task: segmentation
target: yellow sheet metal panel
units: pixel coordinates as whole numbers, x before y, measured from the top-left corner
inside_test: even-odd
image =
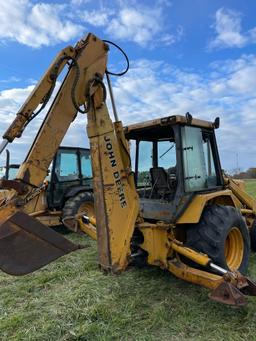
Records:
[[[124,148],[120,146],[123,132],[123,129],[116,132],[111,121],[106,105],[102,103],[102,106],[96,110],[89,113],[87,131],[90,141],[91,156],[93,173],[93,182],[95,201],[95,208],[97,220],[97,239],[100,265],[105,269],[114,272],[118,272],[124,270],[128,263],[128,259],[130,252],[130,243],[139,210],[139,203],[132,172],[127,169],[129,162],[129,155],[121,150]]]
[[[144,242],[140,246],[142,249],[148,252],[148,258],[147,260],[148,264],[159,266],[162,268],[166,268],[167,266],[167,259],[170,248],[168,241],[168,232],[167,230],[159,229],[155,224],[155,228],[151,227],[140,228],[140,229],[143,234],[144,238]]]
[[[215,205],[217,203],[225,205],[231,205],[237,207],[239,207],[239,202],[235,199],[230,190],[223,190],[219,191],[205,194],[201,194],[195,195],[195,196],[189,206],[177,221],[177,224],[179,224],[198,223],[201,217],[203,210],[205,206],[208,201],[214,201]]]

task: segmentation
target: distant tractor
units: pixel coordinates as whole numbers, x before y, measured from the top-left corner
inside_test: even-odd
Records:
[[[88,148],[68,147],[61,146],[58,150],[54,157],[46,178],[42,187],[42,198],[36,206],[32,215],[37,218],[43,223],[49,226],[55,226],[59,225],[63,222],[65,226],[72,230],[77,231],[78,228],[77,221],[74,217],[79,213],[83,212],[92,217],[94,215],[92,187],[92,172],[90,156],[90,151]],[[7,151],[6,165],[2,168],[2,181],[15,179],[17,173],[20,165],[10,163],[10,153]],[[2,189],[1,192],[6,191]]]

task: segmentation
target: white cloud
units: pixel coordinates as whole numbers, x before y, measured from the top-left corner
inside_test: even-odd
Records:
[[[10,0],[1,2],[0,21],[0,38],[4,41],[12,40],[20,43],[26,45],[36,48],[46,45],[52,45],[61,42],[65,42],[79,35],[83,32],[83,27],[68,20],[66,14],[67,8],[63,5],[42,2],[35,4],[29,0]]]
[[[223,167],[229,170],[236,167],[236,153],[239,153],[239,165],[245,168],[255,165],[255,156],[256,152],[255,137],[256,115],[255,75],[256,71],[256,56],[251,55],[247,56],[243,55],[239,59],[215,62],[211,66],[213,72],[205,74],[194,71],[183,70],[161,61],[143,60],[132,61],[130,71],[123,77],[114,79],[113,86],[117,109],[121,119],[127,124],[148,120],[153,118],[185,113],[189,111],[193,116],[213,121],[216,116],[221,116],[221,126],[217,133],[219,138],[219,145]],[[0,92],[0,109],[1,133],[3,133],[11,121],[33,86],[22,89],[11,89]],[[32,141],[33,135],[38,129],[44,116],[40,114],[27,128],[18,143],[13,143],[11,151],[15,162],[22,160]],[[71,128],[65,138],[63,144],[72,145],[88,146],[88,140],[85,133],[86,115],[78,115]],[[221,74],[219,66],[222,65]]]
[[[125,39],[132,40],[140,45],[144,45],[150,41],[160,30],[160,24],[158,18],[159,18],[160,10],[154,10],[148,9],[142,12],[134,8],[127,8],[121,9],[121,10],[116,18],[112,19],[107,28],[107,32],[112,36],[118,39],[125,40]]]
[[[85,4],[86,4],[92,1],[90,0],[71,0],[70,3],[71,1],[71,5],[79,6]]]
[[[95,10],[89,11],[85,10],[80,12],[79,15],[80,19],[85,22],[93,26],[98,27],[106,26],[109,24],[110,18],[111,16],[115,14],[115,12],[114,11],[107,8],[104,8],[100,10]]]
[[[180,24],[177,28],[175,33],[173,34],[164,34],[160,39],[161,43],[165,45],[171,45],[181,40],[182,37],[184,33],[184,30],[182,26]]]
[[[178,114],[185,114],[188,110],[193,116],[212,121],[218,115],[221,119],[221,126],[217,133],[219,138],[219,145],[223,167],[230,170],[236,167],[236,152],[239,156],[240,167],[247,168],[255,164],[255,156],[256,151],[255,138],[256,114],[255,79],[256,67],[256,57],[243,56],[239,59],[233,61],[233,67],[214,77],[208,74],[203,74],[181,70],[164,63],[154,62],[145,60],[131,64],[130,72],[124,77],[117,80],[114,86],[114,92],[120,117],[128,124],[154,118]],[[240,86],[236,85],[241,76]],[[169,78],[166,77],[166,72],[169,72]],[[226,63],[230,66],[230,61]]]
[[[43,46],[53,45],[60,42],[66,42],[73,38],[83,36],[85,29],[84,24],[98,28],[102,28],[104,33],[108,35],[113,39],[124,41],[131,41],[143,46],[169,45],[173,44],[181,39],[183,35],[183,30],[182,26],[172,27],[169,23],[170,21],[165,14],[166,8],[170,7],[169,1],[165,1],[157,0],[152,7],[145,3],[143,5],[136,1],[130,1],[129,5],[124,1],[105,2],[104,6],[102,2],[94,4],[94,9],[88,10],[87,5],[91,0],[74,0],[61,2],[57,1],[53,2],[44,1],[35,3],[33,0],[9,0],[1,3],[0,20],[0,38],[2,43],[9,41],[16,41],[22,44],[36,48]]]
[[[165,13],[166,7],[170,6],[169,2],[163,1],[157,1],[154,6],[140,5],[132,0],[129,5],[122,1],[115,7],[102,7],[96,10],[91,11],[83,10],[78,12],[79,18],[87,24],[97,27],[102,27],[105,32],[113,39],[124,41],[132,41],[143,47],[148,46],[154,46],[159,44],[170,45],[180,40],[183,35],[183,30],[182,26],[179,26],[175,29],[173,29],[173,33],[167,33],[166,29],[168,22]]]
[[[215,16],[215,22],[213,27],[216,33],[216,37],[209,43],[209,49],[220,48],[230,48],[235,47],[240,48],[251,43],[256,43],[256,27],[244,32],[242,31],[241,20],[242,17],[240,13],[236,11],[224,8],[221,8],[216,11]]]

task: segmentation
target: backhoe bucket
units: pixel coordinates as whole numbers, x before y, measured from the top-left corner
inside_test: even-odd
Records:
[[[32,272],[42,267],[56,259],[62,256],[80,248],[80,246],[72,243],[58,233],[47,227],[34,218],[22,212],[17,212],[0,226],[0,269],[9,274],[14,275],[24,275]]]

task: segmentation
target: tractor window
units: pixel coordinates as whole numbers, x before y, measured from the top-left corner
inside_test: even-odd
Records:
[[[5,167],[0,167],[0,179],[3,179],[5,176]]]
[[[217,181],[215,165],[212,150],[212,134],[199,128],[195,127],[186,126],[182,127],[183,161],[184,169],[184,173],[185,191],[188,192],[194,191],[198,191],[218,186],[217,185]]]
[[[15,179],[17,175],[19,168],[20,167],[12,167],[10,164],[9,171],[9,175],[8,179],[11,180]]]
[[[89,153],[87,153],[81,152],[81,165],[82,177],[85,178],[92,178],[92,173],[91,158]]]
[[[211,135],[204,133],[203,134],[203,145],[206,168],[206,171],[208,179],[208,181],[213,180],[213,185],[215,185],[216,175],[215,165],[214,163],[212,150],[211,141]]]
[[[158,141],[158,167],[162,167],[170,174],[175,174],[176,170],[175,171],[176,165],[176,149],[175,142],[169,140],[167,141]]]
[[[140,187],[144,187],[151,186],[150,175],[150,168],[152,167],[152,163],[153,143],[150,141],[140,141],[139,146],[139,154],[138,167],[137,186]]]
[[[79,174],[78,159],[77,154],[73,152],[75,151],[70,151],[66,150],[68,151],[62,151],[57,155],[55,171],[59,181],[70,181],[79,179]]]
[[[136,140],[129,140],[129,149],[131,161],[131,166],[133,171],[135,171],[135,162],[136,146]]]

